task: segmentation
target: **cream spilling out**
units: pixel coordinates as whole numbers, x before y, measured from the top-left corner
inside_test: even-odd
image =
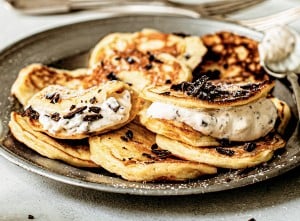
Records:
[[[276,72],[300,72],[300,38],[299,34],[295,31],[287,27],[277,26],[272,28],[265,31],[265,35],[262,41],[259,45],[259,51],[260,57],[270,69]]]
[[[29,101],[27,109],[30,108],[39,116],[36,119],[40,124],[43,130],[51,134],[55,134],[62,131],[66,134],[73,135],[97,132],[110,127],[123,123],[129,119],[131,107],[132,107],[130,91],[126,90],[110,94],[98,87],[94,87],[87,90],[70,90],[64,87],[58,86],[49,86],[35,96]]]
[[[233,107],[227,107],[219,109],[191,109],[177,106],[167,103],[153,102],[147,110],[147,116],[151,118],[155,118],[169,120],[173,120],[184,123],[189,126],[205,135],[209,135],[218,139],[227,139],[231,141],[251,141],[257,139],[266,135],[274,128],[277,116],[277,110],[276,108],[270,99],[262,98],[254,102],[245,105]]]

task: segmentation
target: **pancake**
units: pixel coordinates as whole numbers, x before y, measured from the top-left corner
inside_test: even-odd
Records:
[[[162,86],[150,86],[144,89],[141,94],[141,97],[152,102],[159,102],[170,103],[182,107],[199,109],[204,108],[217,108],[238,106],[247,104],[266,96],[275,85],[274,81],[268,81],[249,83],[236,83],[228,84],[221,81],[217,81],[209,80],[207,76],[204,75],[195,82],[192,83],[184,82],[170,86],[166,85]]]
[[[275,97],[272,97],[271,99],[277,110],[277,114],[278,116],[276,124],[276,130],[279,134],[283,135],[285,134],[285,130],[291,118],[291,111],[288,105],[283,101]]]
[[[11,94],[15,96],[19,101],[22,105],[26,105],[28,101],[33,95],[49,85],[57,84],[58,85],[65,86],[71,89],[76,89],[83,88],[82,83],[82,79],[87,75],[87,69],[79,69],[71,71],[59,69],[52,68],[41,64],[32,64],[25,67],[20,71],[16,80],[12,86],[11,90]]]
[[[144,54],[149,53],[157,55],[157,54],[166,53],[171,55],[182,62],[184,64],[192,71],[199,63],[202,59],[203,55],[207,52],[199,36],[189,36],[181,33],[177,34],[171,34],[163,33],[153,29],[144,29],[140,31],[133,33],[113,33],[106,36],[102,39],[99,42],[94,48],[91,53],[89,61],[89,66],[92,67],[97,64],[103,60],[107,60],[107,57],[111,57],[111,55],[119,56],[124,53],[127,54],[131,54],[132,51],[138,51]]]
[[[163,135],[171,139],[183,142],[184,143],[194,146],[215,146],[219,145],[219,143],[215,138],[208,136],[205,135],[195,130],[191,127],[181,122],[176,121],[172,120],[168,120],[155,118],[147,117],[146,113],[146,109],[142,110],[144,111],[139,112],[139,119],[141,124],[151,131],[157,134]]]
[[[63,161],[71,165],[78,167],[100,167],[94,163],[90,159],[90,154],[89,145],[87,141],[88,140],[74,141],[58,140],[54,139],[43,133],[33,130],[26,120],[19,114],[12,112],[11,117],[9,124],[10,131],[17,140],[26,145],[40,154],[51,159],[55,159]]]
[[[120,80],[129,84],[138,91],[140,91],[146,86],[153,85],[163,85],[169,82],[179,83],[183,81],[191,81],[192,77],[191,71],[180,61],[171,55],[166,53],[161,53],[156,55],[148,53],[142,53],[136,50],[134,51],[118,53],[117,55],[113,55],[104,59],[96,65],[90,70],[90,76],[84,79],[83,82],[86,88],[111,80]]]
[[[91,135],[103,133],[115,129],[119,128],[133,120],[140,108],[140,100],[136,92],[126,84],[119,81],[110,81],[105,84],[85,90],[71,90],[61,86],[53,85],[45,88],[36,94],[30,99],[23,115],[34,130],[43,132],[55,138],[64,139],[82,139]]]
[[[258,42],[247,37],[230,32],[222,31],[224,32],[219,32],[202,36],[201,38],[207,50],[207,52],[198,66],[193,73],[194,81],[204,75],[210,76],[212,78],[216,78],[232,82],[254,82],[267,80],[271,79],[269,77],[260,64],[260,59],[258,49]]]
[[[262,163],[270,160],[274,154],[274,151],[285,146],[285,141],[277,134],[270,134],[263,138],[256,141],[234,145],[211,147],[201,147],[193,146],[176,141],[168,138],[161,135],[157,135],[156,140],[157,144],[163,149],[172,152],[172,154],[182,159],[203,163],[223,168],[238,169],[256,166]]]
[[[109,171],[116,174],[129,181],[151,181],[164,180],[179,181],[196,178],[205,174],[213,174],[217,172],[215,167],[209,166],[204,164],[175,159],[170,152],[161,150],[155,143],[155,135],[141,126],[133,123],[131,123],[116,131],[101,135],[90,137],[89,140],[91,151],[91,159],[97,164]]]

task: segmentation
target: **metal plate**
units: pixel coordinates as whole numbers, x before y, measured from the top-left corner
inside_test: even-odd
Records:
[[[223,170],[217,175],[184,182],[145,183],[129,182],[100,169],[94,170],[79,169],[65,164],[59,161],[47,159],[38,154],[16,141],[9,133],[8,127],[9,115],[12,110],[18,108],[15,101],[10,96],[10,88],[21,68],[31,63],[43,63],[58,67],[71,68],[86,66],[87,55],[90,49],[105,35],[112,32],[128,32],[137,31],[145,27],[158,29],[167,32],[183,32],[196,35],[201,35],[222,30],[231,31],[258,40],[262,37],[261,33],[233,24],[210,20],[156,16],[127,16],[77,23],[57,28],[33,35],[10,46],[0,53],[0,79],[1,83],[0,92],[0,115],[1,119],[0,130],[1,145],[0,154],[12,162],[28,170],[65,183],[103,191],[141,195],[181,195],[213,192],[240,187],[261,181],[281,174],[299,165],[300,161],[300,148],[298,120],[293,120],[288,133],[289,140],[287,144],[285,152],[281,153],[268,163],[255,168],[243,170]],[[277,82],[274,92],[275,95],[289,104],[295,112],[295,105],[290,90],[281,82]]]

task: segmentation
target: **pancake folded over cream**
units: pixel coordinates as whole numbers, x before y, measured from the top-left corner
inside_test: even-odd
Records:
[[[45,88],[33,96],[29,101],[22,116],[26,118],[28,122],[34,130],[43,132],[55,138],[66,139],[81,139],[89,136],[95,134],[103,133],[120,127],[128,123],[133,120],[139,109],[139,99],[137,93],[126,84],[118,81],[112,81],[105,84],[85,90],[71,90],[61,86],[53,85]]]
[[[207,163],[218,167],[233,168],[242,168],[252,166],[266,161],[270,159],[276,149],[284,147],[285,142],[276,131],[282,132],[290,117],[290,111],[287,105],[283,102],[275,98],[269,98],[268,94],[274,86],[274,82],[268,80],[260,82],[229,84],[221,81],[213,80],[209,80],[207,76],[203,76],[193,83],[185,82],[170,86],[155,86],[146,88],[142,93],[142,97],[152,102],[147,108],[140,112],[140,122],[149,129],[157,133],[157,142],[161,148],[168,150],[178,157],[203,163]],[[217,161],[226,157],[235,161],[222,164]],[[249,144],[255,151],[236,150],[245,148]],[[187,136],[180,136],[180,134],[190,134]],[[197,154],[202,157],[195,158]],[[280,121],[279,126],[275,123]],[[233,153],[240,153],[238,156]],[[159,129],[156,125],[160,125]]]

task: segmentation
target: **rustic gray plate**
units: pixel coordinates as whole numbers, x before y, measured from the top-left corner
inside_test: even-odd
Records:
[[[141,195],[181,195],[212,192],[235,188],[255,183],[281,174],[299,165],[300,161],[300,152],[299,129],[296,125],[298,120],[293,121],[288,132],[289,141],[285,152],[278,154],[272,161],[259,167],[246,170],[223,170],[216,176],[212,176],[186,182],[143,183],[131,182],[126,181],[103,170],[88,170],[75,168],[58,161],[48,159],[43,157],[16,141],[9,133],[8,124],[10,112],[18,107],[17,101],[9,97],[10,88],[16,77],[19,70],[26,65],[38,62],[65,68],[74,68],[86,65],[88,51],[94,46],[101,37],[112,32],[130,32],[139,30],[146,27],[159,29],[166,32],[183,32],[191,34],[200,35],[222,30],[232,31],[258,40],[262,37],[261,33],[236,25],[213,20],[181,18],[157,16],[128,16],[122,17],[90,21],[64,26],[33,35],[10,46],[0,53],[0,79],[1,83],[0,94],[0,137],[1,141],[0,154],[12,162],[28,170],[65,183],[103,191]],[[274,93],[289,104],[295,112],[295,105],[290,90],[282,82],[277,82]]]

